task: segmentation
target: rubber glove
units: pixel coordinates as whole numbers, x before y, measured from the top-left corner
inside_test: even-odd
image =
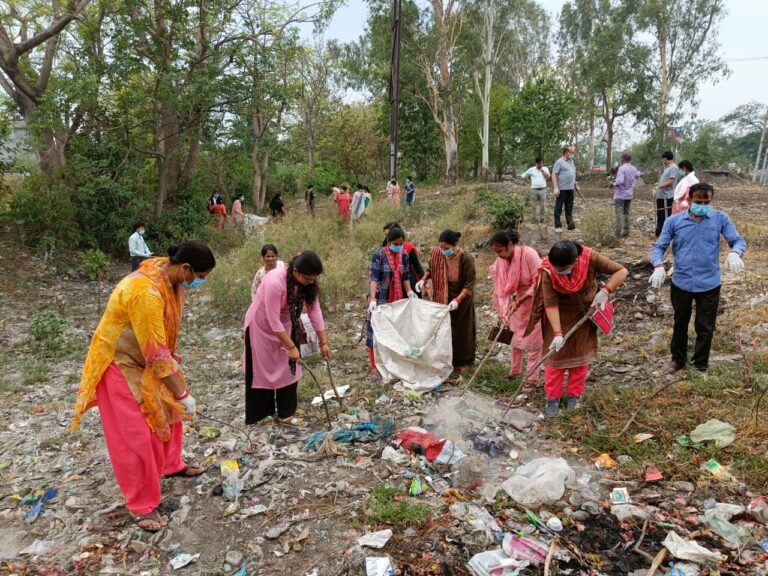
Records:
[[[726,264],[729,271],[736,274],[741,273],[744,269],[744,265],[742,260],[739,255],[735,252],[730,252],[726,259]]]
[[[665,270],[663,266],[659,266],[655,268],[655,269],[649,280],[649,282],[654,289],[658,289],[661,288],[667,275]]]
[[[417,292],[411,291],[407,294],[408,299],[417,299],[418,297],[416,293]]]
[[[559,351],[563,347],[565,343],[565,338],[561,335],[556,335],[553,339],[550,345],[549,350]]]
[[[377,305],[377,303],[375,299],[373,300],[371,300],[368,306],[368,312],[371,313],[373,312]]]
[[[609,299],[609,294],[604,289],[600,289],[595,296],[591,305],[591,307],[595,308],[599,308],[600,310],[604,310],[607,303]]]
[[[556,197],[558,197],[560,192],[558,188],[554,188],[553,191],[553,195]]]
[[[414,288],[416,292],[421,293],[423,289],[424,285],[424,280],[419,280],[415,285],[415,287]]]
[[[448,305],[448,308],[449,312],[455,311],[459,306],[459,304],[456,300],[452,300]]]
[[[194,416],[196,412],[196,401],[190,393],[186,396],[178,401],[184,406],[185,410],[189,415]]]

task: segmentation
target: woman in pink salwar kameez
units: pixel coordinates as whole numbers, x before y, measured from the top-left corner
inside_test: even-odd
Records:
[[[523,337],[531,312],[532,300],[528,299],[519,306],[522,296],[533,286],[541,260],[537,252],[532,247],[520,245],[517,231],[495,233],[490,242],[491,249],[497,254],[497,258],[491,266],[490,271],[493,283],[493,305],[499,317],[513,332],[511,347],[511,365],[508,379],[522,374],[523,357],[526,352],[528,357],[526,373],[540,361],[542,349],[542,336],[541,327],[537,326],[528,336]],[[535,385],[540,372],[538,368],[524,383],[526,387]]]
[[[295,414],[298,402],[297,387],[302,375],[300,350],[301,314],[305,307],[311,323],[317,334],[322,357],[329,360],[331,355],[319,300],[319,289],[316,282],[323,269],[320,259],[314,252],[306,251],[296,256],[285,268],[273,270],[264,277],[254,299],[245,316],[245,345],[244,358],[246,402],[245,424],[254,424],[277,412],[277,421],[289,419]]]

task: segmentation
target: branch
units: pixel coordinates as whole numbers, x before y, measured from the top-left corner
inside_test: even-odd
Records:
[[[58,34],[74,19],[79,16],[83,9],[89,4],[90,0],[77,0],[69,14],[63,16],[56,20],[47,28],[42,30],[27,40],[13,46],[14,55],[16,58],[20,55],[28,52],[49,39]]]

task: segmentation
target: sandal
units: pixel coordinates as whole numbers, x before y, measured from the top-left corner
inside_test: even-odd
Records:
[[[143,530],[150,533],[155,533],[163,529],[167,526],[167,522],[163,516],[156,509],[146,514],[135,516],[131,515],[132,519],[137,526]]]
[[[180,477],[189,478],[193,478],[199,476],[203,474],[207,471],[207,467],[197,466],[187,466],[174,473],[165,475],[165,478]]]

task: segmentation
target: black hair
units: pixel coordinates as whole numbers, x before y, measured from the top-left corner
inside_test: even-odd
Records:
[[[444,242],[451,245],[457,245],[462,233],[447,229],[440,234],[439,238],[439,242]]]
[[[211,250],[203,241],[195,240],[190,241],[185,241],[177,245],[170,246],[167,251],[171,264],[189,264],[195,273],[203,273],[212,270],[216,264],[215,258]]]
[[[689,198],[693,198],[695,193],[701,197],[711,198],[714,193],[714,189],[712,185],[704,182],[700,182],[691,186],[689,189]]]
[[[395,221],[389,221],[391,222],[386,223],[383,228],[384,231],[390,230],[394,227],[400,227],[399,223]]]
[[[407,176],[408,181],[409,180],[412,180],[412,177],[411,176]]]
[[[134,230],[138,230],[138,228],[144,228],[145,226],[145,225],[143,221],[138,221],[134,226]]]
[[[663,159],[672,160],[674,159],[674,155],[672,151],[664,151],[661,156]]]
[[[312,185],[311,183],[307,185],[307,189],[312,189],[313,187],[313,183]]]
[[[543,160],[541,156],[537,156],[535,159],[535,163],[539,163],[543,162]]]
[[[287,281],[290,287],[293,283],[293,277],[292,273],[294,269],[303,275],[310,276],[323,274],[323,265],[318,255],[312,251],[303,251],[298,254],[289,262],[287,270]],[[312,304],[319,294],[319,286],[317,282],[305,286],[298,284],[300,297],[308,304]]]
[[[693,164],[688,160],[682,160],[677,166],[681,169],[687,168],[689,172],[693,172],[694,170]]]
[[[405,231],[397,225],[390,228],[387,237],[386,242],[393,242],[399,239],[405,239]]]
[[[555,243],[550,250],[548,256],[549,262],[555,266],[567,266],[575,263],[579,255],[581,255],[583,251],[583,247],[582,245],[569,240],[562,240]]]
[[[272,244],[265,244],[261,249],[261,257],[265,257],[268,252],[270,251],[274,252],[277,257],[278,253],[278,249]]]
[[[501,231],[494,234],[489,241],[489,245],[497,245],[506,246],[510,243],[517,245],[519,242],[519,236],[517,232],[513,230],[511,231]]]

